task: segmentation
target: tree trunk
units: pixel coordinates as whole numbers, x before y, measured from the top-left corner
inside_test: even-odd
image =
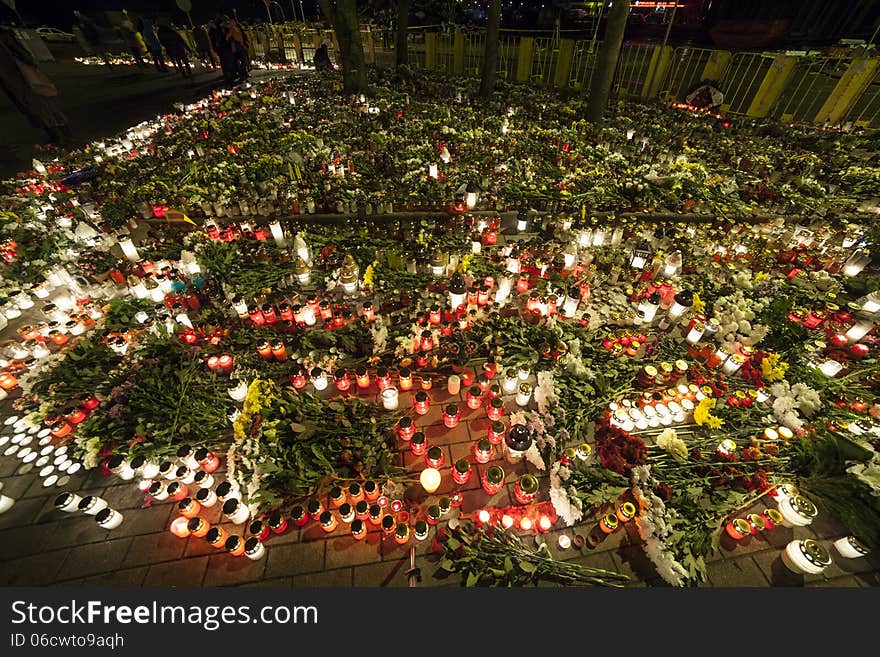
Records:
[[[597,63],[597,69],[593,77],[588,103],[587,114],[587,120],[594,123],[602,123],[614,78],[626,24],[630,4],[630,0],[615,0],[609,15],[604,36]]]
[[[482,76],[479,91],[479,97],[489,97],[494,92],[497,71],[499,52],[499,32],[501,13],[501,0],[490,0]]]
[[[319,0],[320,8],[335,31],[340,50],[339,54],[343,77],[343,91],[348,94],[364,93],[368,91],[365,59],[357,13],[357,7],[356,0]]]
[[[411,0],[398,0],[398,22],[395,41],[395,63],[397,67],[408,65],[408,29]]]

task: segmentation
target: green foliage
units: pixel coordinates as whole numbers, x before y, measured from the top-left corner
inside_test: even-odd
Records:
[[[573,586],[595,586],[622,587],[628,578],[622,574],[553,559],[545,545],[537,550],[528,549],[516,534],[506,532],[499,527],[489,530],[474,530],[470,525],[462,525],[455,529],[451,529],[442,541],[443,555],[439,564],[438,573],[460,573],[463,586],[524,586],[544,581]]]

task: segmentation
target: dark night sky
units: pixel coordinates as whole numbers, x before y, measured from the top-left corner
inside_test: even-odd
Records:
[[[147,13],[167,14],[180,24],[186,23],[185,14],[179,10],[174,0],[17,0],[16,4],[19,11],[28,25],[48,25],[69,28],[73,22],[73,11],[77,9],[87,14],[104,10],[117,10],[126,9],[136,14]],[[234,7],[242,20],[257,19],[266,20],[267,14],[263,0],[191,0],[194,21],[206,20],[218,13],[230,13]],[[315,16],[317,11],[317,0],[301,0],[307,16]],[[0,21],[10,20],[14,16],[4,4],[0,2]],[[291,9],[291,0],[278,0],[286,18],[290,19]],[[293,0],[297,17],[300,11],[300,0]],[[274,16],[278,16],[276,8]]]

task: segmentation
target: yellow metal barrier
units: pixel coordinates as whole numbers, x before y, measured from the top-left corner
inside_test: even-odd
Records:
[[[856,100],[866,90],[873,80],[878,69],[879,60],[875,58],[859,58],[852,61],[834,89],[815,117],[814,122],[821,124],[827,122],[835,124],[840,122],[854,105]]]
[[[849,65],[849,60],[835,57],[799,57],[789,83],[770,115],[784,121],[811,122],[832,93]]]

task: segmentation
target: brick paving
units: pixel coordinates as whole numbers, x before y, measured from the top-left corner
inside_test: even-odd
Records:
[[[44,488],[34,470],[21,475],[22,464],[15,456],[0,456],[0,480],[4,482],[3,492],[18,501],[0,520],[0,585],[125,586],[166,587],[177,586],[256,586],[295,587],[408,586],[409,552],[373,526],[364,541],[354,541],[344,523],[328,536],[314,523],[267,539],[265,557],[257,562],[212,548],[202,538],[177,538],[167,530],[175,514],[174,501],[152,502],[148,509],[135,481],[125,482],[114,475],[104,476],[98,471],[76,473],[64,487]],[[780,527],[735,543],[722,538],[722,551],[709,560],[707,586],[801,586],[870,587],[880,585],[880,560],[875,554],[859,559],[842,559],[829,543],[847,533],[844,525],[832,518],[818,518],[810,526],[791,529]],[[424,429],[430,443],[444,447],[443,485],[432,498],[462,489],[464,501],[458,513],[469,514],[487,505],[487,497],[479,487],[479,473],[494,462],[504,467],[509,484],[490,501],[501,507],[513,501],[512,482],[527,469],[525,463],[509,464],[496,448],[496,458],[484,465],[478,464],[467,486],[455,487],[448,470],[455,459],[467,455],[474,441],[485,435],[487,423],[483,409],[469,410],[459,394],[464,419],[451,431],[442,424],[441,408],[452,399],[444,389],[434,388],[430,413],[415,420],[419,429]],[[621,529],[594,548],[558,548],[558,534],[588,534],[595,520],[572,528],[556,527],[543,537],[555,558],[628,574],[631,586],[665,586],[646,556],[635,532]],[[834,563],[820,576],[798,576],[786,569],[780,558],[780,552],[792,538],[814,538],[830,549]],[[101,496],[126,517],[119,528],[108,531],[97,526],[93,517],[56,511],[52,501],[61,490]],[[422,571],[422,586],[459,586],[459,576],[436,576],[437,558],[430,540],[416,543],[416,564]],[[400,464],[419,471],[425,463],[401,441]],[[406,504],[425,504],[429,499],[417,484],[407,489]],[[219,504],[201,514],[212,523],[220,520]],[[546,499],[549,482],[541,477],[541,498]],[[401,393],[401,409],[411,403],[410,393]],[[232,534],[243,530],[226,522],[222,526]],[[7,399],[0,423],[12,412]],[[765,506],[759,502],[745,512],[760,512]],[[508,409],[516,408],[510,399]]]

